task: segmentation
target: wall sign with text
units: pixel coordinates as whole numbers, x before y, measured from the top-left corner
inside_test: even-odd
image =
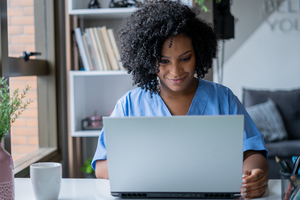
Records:
[[[296,33],[300,34],[300,0],[264,0],[263,3],[262,7],[263,15],[270,15],[269,17],[266,21],[269,26],[271,31],[275,32],[288,33]]]

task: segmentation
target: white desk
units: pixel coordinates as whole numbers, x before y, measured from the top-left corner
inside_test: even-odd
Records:
[[[109,200],[113,200],[119,199],[111,196],[110,193],[109,181],[101,179],[62,179],[61,189],[59,197],[60,200],[91,200],[96,199]],[[35,199],[32,187],[30,178],[15,178],[15,200],[24,200]],[[262,198],[258,198],[257,200],[281,200],[281,189],[280,180],[269,180],[269,188]]]

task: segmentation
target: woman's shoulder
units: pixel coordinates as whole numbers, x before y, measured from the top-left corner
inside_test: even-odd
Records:
[[[230,109],[235,107],[241,103],[239,101],[235,94],[231,91],[231,89],[221,84],[220,84],[205,80],[201,80],[202,88],[204,90],[208,97],[208,101],[211,106],[214,106],[219,105],[216,107],[219,107],[222,111],[220,112],[224,114],[226,113],[228,114],[233,113]],[[202,94],[204,94],[203,91]]]
[[[232,95],[232,91],[227,87],[221,84],[206,80],[202,79],[199,79],[199,86],[201,86],[197,88],[201,89],[205,89],[209,90],[213,92],[228,94],[231,93]]]
[[[145,90],[139,87],[136,88],[131,90],[125,93],[119,100],[119,101],[126,102],[139,101],[145,99],[146,97],[150,97],[150,93],[149,91],[145,91]]]
[[[147,92],[143,89],[139,87],[136,88],[131,90],[125,93],[123,97],[128,98],[128,97],[131,98],[136,98],[142,96],[149,95],[149,92]]]
[[[141,88],[137,88],[127,92],[124,96],[120,98],[117,104],[122,108],[125,117],[126,116],[154,116],[155,114],[152,107],[156,107],[157,99],[155,95],[153,93],[153,98],[150,97],[150,92],[145,90]]]
[[[211,99],[218,99],[223,102],[230,102],[236,101],[236,97],[234,93],[233,93],[231,89],[221,84],[206,80],[201,79],[199,83],[200,85],[201,83],[200,87],[197,88],[200,90],[205,91],[205,92],[209,97]],[[200,91],[199,93],[201,93]],[[230,104],[232,103],[228,103]]]

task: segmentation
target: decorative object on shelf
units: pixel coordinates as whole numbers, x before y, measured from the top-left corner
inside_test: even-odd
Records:
[[[85,172],[85,177],[88,178],[96,178],[95,173],[95,172],[91,166],[92,158],[88,158],[85,162],[81,168],[81,170],[84,174]]]
[[[135,0],[110,0],[109,6],[110,8],[114,8],[129,7],[134,7],[136,5],[137,1]]]
[[[10,97],[9,94],[9,87],[7,84],[7,80],[3,78],[0,78],[0,137],[0,174],[1,172],[0,181],[0,199],[14,199],[14,182],[13,163],[11,155],[3,148],[1,142],[5,135],[10,129],[11,125],[18,117],[27,107],[32,101],[32,100],[27,101],[23,104],[23,100],[30,87],[28,85],[23,91],[20,95],[17,88]]]
[[[89,5],[88,3],[88,8],[91,9],[96,9],[100,8],[100,4],[99,4],[98,0],[90,0]]]
[[[101,130],[103,127],[102,116],[98,116],[97,113],[97,111],[95,111],[93,116],[88,117],[82,120],[82,130]]]

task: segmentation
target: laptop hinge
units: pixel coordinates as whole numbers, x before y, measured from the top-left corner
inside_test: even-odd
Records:
[[[172,193],[166,192],[162,192],[164,193],[158,192],[132,192],[111,192],[111,195],[115,197],[128,198],[132,198],[130,199],[137,198],[135,199],[150,198],[177,198],[200,199],[227,199],[236,198],[240,196],[240,194],[238,193],[190,193],[170,192]]]

